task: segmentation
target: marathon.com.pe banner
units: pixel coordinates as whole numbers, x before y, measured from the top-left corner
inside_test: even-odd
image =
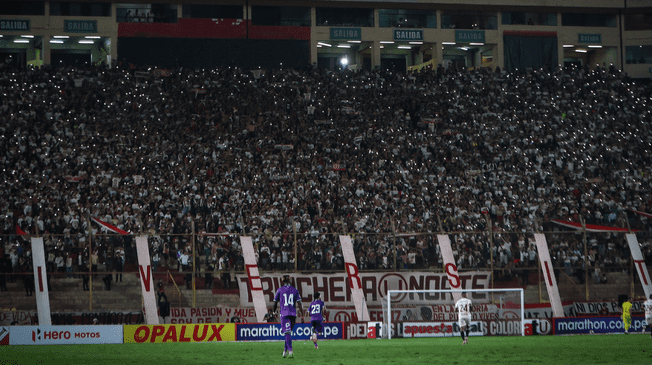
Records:
[[[281,330],[281,325],[278,323],[259,323],[257,324],[238,324],[236,329],[238,341],[254,341],[277,340],[284,340],[285,338]],[[323,323],[324,332],[318,337],[321,339],[344,339],[343,323]],[[297,323],[292,332],[292,340],[309,340],[311,333],[311,325],[308,323]]]
[[[593,333],[600,334],[624,334],[624,324],[621,317],[593,317],[575,318],[567,317],[565,318],[557,318],[553,319],[554,335],[577,334],[589,334]],[[632,316],[631,326],[628,332],[640,332],[645,325],[645,318],[641,316]]]

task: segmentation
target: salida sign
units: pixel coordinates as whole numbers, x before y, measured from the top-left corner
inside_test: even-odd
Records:
[[[328,275],[316,274],[291,274],[293,285],[298,289],[303,301],[308,302],[313,300],[312,294],[316,292],[322,293],[322,299],[327,306],[341,306],[351,303],[351,283],[355,282],[356,287],[360,285],[368,305],[383,305],[382,300],[386,295],[388,290],[442,290],[451,289],[451,284],[446,273],[417,272],[403,273],[363,273],[355,272],[353,276],[345,273]],[[465,272],[454,277],[453,281],[457,288],[474,289],[487,289],[489,282],[489,273],[477,271],[475,272]],[[281,286],[281,274],[271,274],[260,278],[260,283],[266,302],[271,305],[276,290]],[[248,276],[240,274],[237,278],[240,284],[240,302],[242,306],[252,307],[253,303]],[[434,304],[449,304],[452,300],[450,294],[433,293],[425,295],[425,299]],[[407,294],[397,298],[393,298],[393,302],[399,303],[414,300],[416,296]],[[479,299],[474,295],[486,295],[474,293],[471,299]]]
[[[163,343],[186,342],[206,342],[235,341],[235,324],[197,324],[173,325],[153,325],[131,326],[124,326],[124,343]]]

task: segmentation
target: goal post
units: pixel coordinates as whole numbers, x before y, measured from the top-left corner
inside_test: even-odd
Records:
[[[383,323],[382,338],[392,339],[392,332],[396,332],[395,337],[441,337],[459,335],[458,316],[454,309],[455,301],[453,293],[467,293],[467,297],[472,301],[472,319],[470,327],[470,336],[497,335],[526,335],[524,303],[524,290],[520,288],[505,288],[503,289],[459,289],[437,290],[388,290],[383,305]]]

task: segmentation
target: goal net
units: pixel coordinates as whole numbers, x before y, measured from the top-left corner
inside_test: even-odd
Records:
[[[461,293],[465,292],[472,303],[472,315],[469,336],[512,335],[525,335],[524,304],[524,296],[522,287],[515,289],[488,289],[448,290],[389,290],[383,301],[383,322],[375,325],[381,334],[376,336],[384,338],[403,337],[443,337],[460,336],[460,328],[458,324],[458,314],[455,310],[455,298],[461,298]]]

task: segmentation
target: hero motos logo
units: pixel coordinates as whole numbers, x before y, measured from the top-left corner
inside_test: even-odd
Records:
[[[41,333],[42,331],[39,329],[35,330],[37,331],[32,331],[32,341],[34,342],[42,340]]]
[[[69,331],[42,331],[38,328],[36,331],[32,331],[32,341],[35,342],[43,340],[69,340],[74,335]],[[75,338],[80,337],[81,334],[75,333]],[[99,333],[95,336],[99,337]]]
[[[5,327],[0,327],[0,346],[5,345],[9,345],[9,329]]]

